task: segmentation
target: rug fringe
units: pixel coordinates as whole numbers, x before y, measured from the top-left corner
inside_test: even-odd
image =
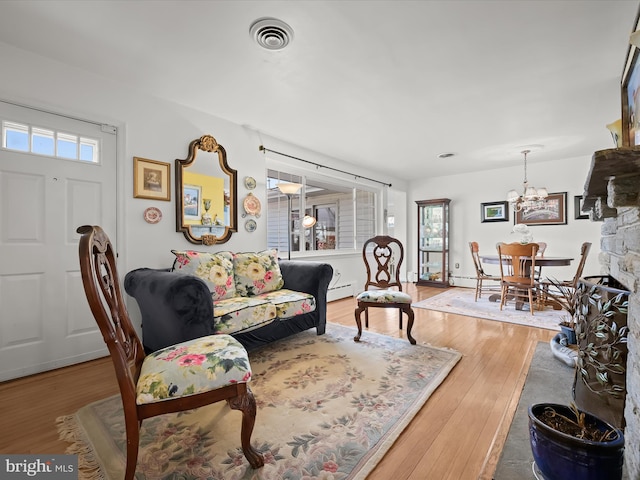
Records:
[[[84,432],[77,422],[76,414],[61,416],[56,419],[56,424],[60,439],[71,444],[64,453],[78,455],[78,460],[79,478],[86,480],[105,480],[100,464],[86,438]]]

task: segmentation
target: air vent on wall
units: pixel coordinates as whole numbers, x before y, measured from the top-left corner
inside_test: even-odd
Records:
[[[293,38],[293,31],[291,27],[283,21],[273,18],[261,18],[254,22],[250,28],[250,33],[252,37],[263,48],[274,51],[280,50],[286,47]]]

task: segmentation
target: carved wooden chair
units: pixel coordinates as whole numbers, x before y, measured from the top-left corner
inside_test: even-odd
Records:
[[[534,313],[534,302],[538,283],[535,279],[535,264],[538,247],[536,243],[523,244],[517,243],[499,243],[497,247],[500,260],[501,284],[501,297],[500,310],[502,310],[506,302],[513,299],[516,301],[516,307],[523,302],[528,301],[530,310],[532,316]]]
[[[495,276],[487,274],[484,270],[479,255],[479,246],[477,242],[469,242],[469,245],[471,253],[476,271],[476,277],[475,302],[480,298],[483,291],[488,292],[490,291],[495,292],[500,292],[501,288],[500,284],[501,280],[501,276]],[[485,280],[487,282],[495,282],[494,284],[484,285]]]
[[[115,369],[121,395],[124,413],[127,445],[125,479],[133,479],[136,468],[141,424],[144,419],[167,413],[179,412],[226,400],[231,408],[242,411],[241,444],[245,456],[253,469],[264,465],[263,457],[251,446],[250,440],[256,417],[256,403],[248,384],[251,378],[251,369],[246,351],[240,343],[229,335],[213,335],[167,347],[147,356],[127,312],[118,279],[114,252],[109,239],[100,226],[85,226],[76,229],[81,236],[79,246],[80,268],[85,292],[89,305],[109,350]]]
[[[401,241],[389,236],[376,236],[366,241],[363,247],[363,259],[366,267],[367,279],[363,291],[357,297],[357,307],[355,311],[355,318],[358,328],[358,332],[354,340],[359,341],[362,333],[361,314],[365,311],[365,327],[369,327],[368,308],[394,308],[399,309],[399,329],[402,329],[402,313],[407,314],[407,336],[411,344],[416,344],[416,340],[411,335],[411,331],[414,321],[414,313],[411,307],[412,299],[410,295],[402,291],[402,285],[400,281],[400,270],[404,257],[404,249]]]

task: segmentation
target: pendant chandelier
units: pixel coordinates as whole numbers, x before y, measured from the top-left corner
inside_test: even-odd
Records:
[[[524,156],[524,171],[523,194],[521,195],[515,190],[510,190],[507,194],[507,199],[515,211],[527,211],[540,209],[544,207],[545,203],[544,201],[548,195],[547,188],[537,188],[529,186],[527,178],[527,155],[531,150],[525,150],[521,152]]]

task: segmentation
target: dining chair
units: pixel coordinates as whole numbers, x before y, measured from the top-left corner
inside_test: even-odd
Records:
[[[476,272],[476,276],[475,301],[477,302],[478,298],[481,298],[482,291],[489,292],[487,291],[497,292],[501,291],[500,281],[501,283],[501,277],[488,274],[485,272],[479,255],[479,247],[478,242],[469,242],[469,245]],[[489,282],[496,282],[495,284],[485,285],[484,281]]]
[[[81,236],[79,244],[80,271],[87,300],[107,346],[114,366],[121,396],[124,413],[126,437],[126,455],[125,480],[132,480],[135,476],[142,420],[164,414],[185,411],[226,400],[230,408],[242,411],[240,439],[243,453],[253,469],[263,467],[264,459],[251,445],[250,441],[256,417],[256,402],[248,385],[252,373],[246,349],[230,335],[212,335],[170,346],[146,355],[126,309],[118,279],[114,251],[110,240],[101,227],[85,225],[76,230]]]
[[[517,243],[499,243],[497,247],[500,259],[501,285],[501,296],[500,311],[508,300],[515,299],[517,308],[520,302],[528,301],[531,315],[534,314],[534,298],[538,284],[535,278],[535,264],[538,248],[538,244],[534,243],[525,244]]]
[[[538,241],[534,243],[537,243],[539,247],[537,255],[539,257],[543,257],[547,247],[547,243]],[[536,268],[536,280],[538,280],[539,281],[542,277],[542,265],[537,265]]]
[[[579,280],[582,276],[586,261],[592,245],[592,242],[585,242],[581,244],[580,255],[580,260],[576,269],[576,271],[572,279],[568,280],[553,280],[553,285],[548,279],[540,280],[540,288],[542,296],[542,303],[553,303],[553,297],[557,295],[561,295],[561,292],[555,291],[553,290],[557,290],[557,286],[561,286],[569,288],[575,291],[577,288]]]
[[[375,236],[364,243],[362,254],[366,269],[367,280],[364,287],[364,291],[357,295],[357,307],[354,311],[358,332],[354,339],[357,343],[362,335],[361,314],[365,311],[365,327],[369,327],[368,314],[368,308],[394,308],[399,310],[399,329],[402,330],[402,317],[403,311],[407,316],[407,337],[411,344],[416,344],[416,340],[411,336],[411,331],[414,321],[414,313],[411,307],[412,299],[410,295],[402,291],[402,284],[400,280],[400,270],[404,257],[404,247],[399,240],[389,236]]]

